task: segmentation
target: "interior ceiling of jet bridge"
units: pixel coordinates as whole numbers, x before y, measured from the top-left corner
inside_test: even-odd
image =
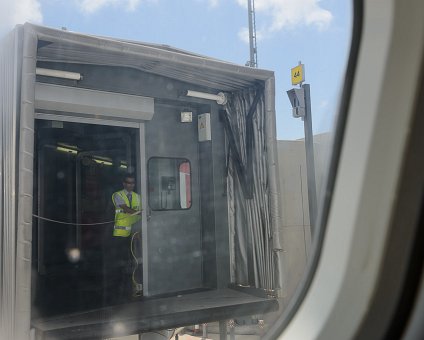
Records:
[[[234,64],[203,56],[163,45],[151,44],[85,35],[31,25],[39,40],[37,60],[42,61],[75,63],[129,67],[159,75],[176,79],[197,85],[229,92],[252,86],[259,81],[264,81],[274,76],[272,71],[251,68]]]

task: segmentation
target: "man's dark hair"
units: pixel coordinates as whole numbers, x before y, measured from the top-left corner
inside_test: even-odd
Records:
[[[129,174],[125,174],[123,177],[123,182],[126,182],[127,179],[133,179],[135,182],[135,178],[134,174],[127,173]]]

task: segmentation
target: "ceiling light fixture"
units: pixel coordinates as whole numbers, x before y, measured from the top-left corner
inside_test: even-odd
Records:
[[[186,95],[187,96],[199,98],[204,99],[213,100],[217,102],[217,104],[221,105],[225,105],[227,102],[227,98],[225,94],[226,93],[220,92],[215,95],[215,94],[200,92],[191,90],[187,90]]]
[[[60,78],[72,80],[81,80],[83,75],[79,74],[81,73],[58,70],[49,69],[43,68],[38,68],[37,66],[36,71],[36,75]]]
[[[73,149],[65,147],[59,146],[57,146],[56,149],[58,151],[74,154],[77,154],[78,152],[78,150]]]

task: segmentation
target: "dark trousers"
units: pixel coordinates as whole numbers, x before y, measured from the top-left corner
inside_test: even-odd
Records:
[[[123,237],[111,236],[107,250],[106,258],[108,259],[105,268],[107,274],[105,275],[109,300],[113,302],[123,302],[129,299],[132,294],[132,259],[130,247],[131,245],[131,236],[127,237]]]

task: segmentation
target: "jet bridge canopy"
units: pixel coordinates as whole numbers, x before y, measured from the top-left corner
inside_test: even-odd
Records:
[[[1,50],[1,100],[6,104],[1,107],[2,128],[5,133],[1,144],[3,175],[1,179],[3,228],[0,240],[4,255],[0,267],[3,281],[1,313],[10,317],[9,338],[27,338],[31,324],[44,335],[65,334],[68,329],[83,338],[92,330],[111,334],[108,323],[123,319],[131,332],[165,328],[189,323],[214,321],[237,316],[263,313],[277,308],[276,301],[267,297],[278,295],[282,280],[280,268],[281,252],[279,229],[277,169],[275,137],[274,80],[273,71],[249,68],[165,46],[85,35],[27,24],[16,28],[4,41]],[[114,157],[130,154],[126,159],[118,159],[120,165],[136,164],[142,184],[143,216],[143,268],[148,297],[126,304],[99,304],[51,314],[34,310],[30,293],[38,289],[48,292],[49,285],[54,286],[58,271],[39,270],[39,258],[33,254],[46,239],[37,224],[40,182],[35,176],[41,148],[37,149],[37,121],[55,122],[43,127],[51,129],[78,125],[74,132],[65,134],[55,130],[54,138],[69,137],[72,142],[90,135],[78,132],[83,124],[104,124],[132,129],[132,149],[111,140],[115,148],[106,155],[105,150],[84,150],[86,158],[97,164],[115,163]],[[192,181],[191,191],[185,191],[185,209],[147,209],[150,192],[156,189],[147,182],[148,159],[172,158],[190,165],[192,173],[180,175]],[[195,276],[177,285],[169,284],[168,276],[172,271],[176,251],[164,254],[160,242],[166,242],[161,231],[167,229],[167,223],[176,223],[183,220],[185,229],[168,228],[187,262],[185,267],[178,263],[183,278],[193,266],[196,270]],[[203,114],[210,114],[212,140],[197,144],[197,124],[184,125],[175,118],[188,109],[196,118]],[[214,94],[225,91],[230,101],[224,105],[184,96],[188,89]],[[36,67],[80,73],[83,78],[79,81],[36,76]],[[143,110],[131,112],[129,108],[115,109],[107,103],[115,94],[118,99],[129,98],[144,105]],[[156,182],[169,186],[163,193],[169,195],[177,179],[165,172]],[[76,167],[62,157],[59,164],[80,179],[89,177],[75,173],[83,165]],[[230,289],[229,285],[250,287],[263,293],[260,297]],[[80,282],[81,269],[73,268],[74,282]],[[61,92],[62,100],[58,101],[49,89]],[[77,210],[67,217],[87,218]],[[125,130],[109,131],[102,129],[107,137]],[[47,156],[59,146],[55,144],[45,150]],[[64,292],[69,273],[61,277]],[[95,100],[88,92],[106,100]],[[195,240],[196,247],[192,247],[187,240]],[[72,181],[67,184],[70,191],[74,190]],[[74,209],[75,203],[69,201],[68,205]],[[70,240],[63,236],[64,246]],[[99,313],[108,317],[96,318]],[[37,295],[38,302],[44,299]]]

